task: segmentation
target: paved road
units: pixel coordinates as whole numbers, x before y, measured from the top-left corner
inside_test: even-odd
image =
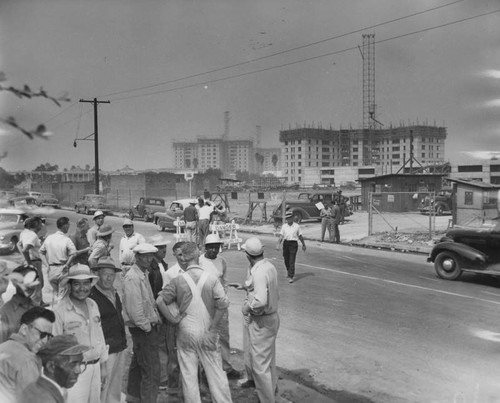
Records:
[[[281,288],[281,325],[278,341],[278,366],[326,387],[337,402],[473,402],[500,401],[500,392],[497,379],[500,372],[500,337],[498,319],[500,308],[499,281],[466,274],[460,282],[447,282],[436,278],[431,265],[421,256],[310,242],[306,253],[298,252],[297,280],[293,285],[288,285],[280,252],[275,250],[276,239],[265,236],[266,256],[272,260],[278,269]],[[240,311],[244,296],[241,291],[230,289],[232,347],[242,349]],[[232,250],[222,252],[230,266],[229,281],[240,282],[245,278],[246,260],[243,252]],[[147,236],[157,233],[155,225],[136,221],[136,230]],[[107,217],[106,221],[119,230],[122,219]],[[65,212],[74,223],[75,213]],[[119,235],[114,234],[113,242],[118,245]],[[49,221],[49,232],[53,231],[52,217]],[[173,238],[173,233],[163,233],[166,237]]]

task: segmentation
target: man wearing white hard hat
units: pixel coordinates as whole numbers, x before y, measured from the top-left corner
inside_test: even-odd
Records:
[[[246,290],[246,298],[242,310],[245,325],[243,338],[245,367],[248,379],[240,386],[244,388],[255,387],[260,401],[268,403],[274,403],[277,384],[276,359],[276,339],[280,322],[278,312],[278,302],[279,298],[277,270],[269,260],[264,258],[264,247],[260,239],[253,237],[248,239],[242,247],[250,264],[245,285],[229,284],[237,288]]]
[[[88,261],[91,268],[93,268],[97,264],[98,260],[104,257],[110,257],[111,251],[114,247],[111,242],[112,235],[114,231],[112,227],[106,224],[100,227],[97,233],[97,239],[91,247],[91,249]]]
[[[225,259],[219,255],[219,253],[222,243],[218,234],[210,234],[206,237],[205,244],[205,253],[201,256],[199,261],[202,268],[210,273],[214,274],[218,278],[227,294],[228,287],[227,274],[227,263]],[[228,379],[238,379],[242,377],[242,373],[234,368],[233,367],[230,362],[230,347],[229,324],[229,317],[228,310],[226,310],[221,320],[218,330],[220,338],[221,352],[223,368],[227,375]]]
[[[127,218],[123,221],[122,227],[124,231],[124,236],[121,238],[119,246],[119,261],[122,265],[126,263],[128,254],[126,252],[133,249],[136,246],[142,243],[146,243],[145,237],[139,233],[135,232],[134,225],[133,221]]]
[[[132,337],[133,347],[133,354],[128,376],[127,394],[130,401],[139,401],[143,403],[153,403],[157,401],[160,379],[159,343],[158,326],[161,320],[157,310],[147,272],[153,261],[158,249],[149,243],[143,243],[136,246],[133,250],[135,254],[135,262],[125,275],[123,283],[124,290],[123,297],[124,319]]]
[[[87,234],[87,238],[90,246],[94,244],[97,239],[97,233],[100,227],[104,224],[104,220],[105,216],[103,212],[99,210],[94,212],[93,219],[95,224],[88,230]]]
[[[69,291],[53,308],[56,318],[54,325],[54,335],[71,334],[75,335],[79,343],[91,347],[84,354],[84,362],[87,368],[79,377],[75,385],[68,390],[68,402],[75,403],[100,403],[100,396],[101,388],[107,381],[107,371],[108,349],[103,332],[100,312],[97,303],[89,297],[92,287],[98,282],[98,277],[92,273],[89,266],[81,264],[77,264],[70,267],[68,275],[61,280],[60,287],[68,287]]]

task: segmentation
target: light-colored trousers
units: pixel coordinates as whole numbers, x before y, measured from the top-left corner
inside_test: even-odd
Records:
[[[107,378],[105,383],[101,392],[101,403],[121,403],[121,398],[123,377],[123,373],[125,357],[125,350],[121,351],[121,352],[110,354],[106,363],[107,373]]]
[[[243,342],[245,367],[248,379],[255,382],[257,392],[260,402],[271,403],[275,403],[275,394],[277,386],[276,355],[276,339],[279,327],[279,317],[277,313],[260,316],[251,316],[248,325],[244,322],[244,327]]]
[[[85,371],[79,375],[77,383],[72,388],[68,389],[68,397],[67,401],[71,403],[101,403],[100,393],[101,391],[101,376],[100,363],[95,363],[97,364],[88,365]]]

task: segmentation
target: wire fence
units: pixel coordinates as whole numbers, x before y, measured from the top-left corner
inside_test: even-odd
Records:
[[[369,235],[384,233],[388,232],[397,233],[417,233],[428,234],[428,238],[431,239],[437,234],[444,232],[448,229],[451,223],[451,212],[444,211],[440,211],[438,216],[432,202],[435,198],[435,192],[371,192],[369,195],[369,204],[368,208],[369,218]]]

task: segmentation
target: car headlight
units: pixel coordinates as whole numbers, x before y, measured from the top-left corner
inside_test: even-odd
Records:
[[[0,238],[0,240],[4,240],[5,238],[5,236],[1,235]]]

